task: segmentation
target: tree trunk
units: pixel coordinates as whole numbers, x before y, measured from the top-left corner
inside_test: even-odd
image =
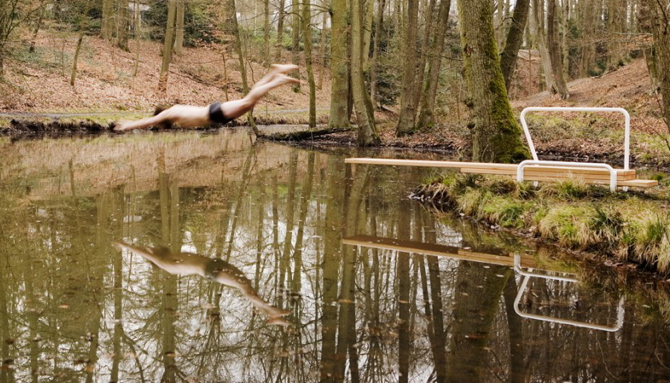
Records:
[[[662,98],[663,114],[665,122],[670,133],[670,9],[664,5],[665,3],[659,0],[646,0],[650,2],[652,18],[652,30],[654,41],[654,48],[660,91]]]
[[[558,19],[556,13],[558,9],[555,0],[547,0],[547,41],[549,57],[551,64],[554,82],[554,87],[550,89],[553,94],[558,94],[561,99],[567,99],[570,95],[568,91],[563,69],[563,60],[561,46],[558,34]]]
[[[320,62],[318,82],[318,90],[322,89],[323,85],[323,76],[326,64],[326,49],[325,51],[326,43],[326,35],[325,31],[327,26],[328,12],[323,12],[322,19],[322,26],[320,35],[319,52],[319,58]],[[323,6],[326,7],[325,0]]]
[[[100,32],[102,38],[106,40],[111,41],[113,37],[114,25],[114,16],[115,18],[114,9],[114,0],[102,0],[102,13],[101,28]]]
[[[528,158],[529,154],[521,139],[521,130],[513,114],[509,101],[503,78],[493,29],[491,4],[489,0],[458,0],[462,45],[464,56],[465,79],[469,94],[468,105],[471,109],[469,126],[472,137],[472,160],[480,162],[500,162],[507,163],[516,162]]]
[[[362,18],[362,7],[361,0],[352,0],[352,11],[351,15],[352,25],[351,32],[352,44],[351,77],[354,103],[358,126],[358,130],[357,141],[359,146],[376,146],[380,144],[380,139],[376,131],[371,104],[365,87],[363,75],[363,41]]]
[[[73,86],[75,85],[77,70],[78,60],[86,30],[87,26],[87,15],[90,8],[90,1],[88,1],[85,6],[83,14],[80,25],[80,34],[77,43],[74,56],[73,58],[73,62],[70,81],[70,85]]]
[[[377,79],[377,67],[379,52],[379,43],[381,35],[383,20],[384,11],[386,2],[385,0],[379,0],[379,5],[375,24],[374,41],[372,58],[370,66],[370,94],[371,102],[374,111],[377,105],[376,99]]]
[[[135,61],[134,65],[133,74],[133,78],[137,77],[139,67],[141,44],[140,37],[141,39],[141,15],[138,2],[135,2],[134,5],[134,31],[136,43]]]
[[[451,0],[442,0],[439,7],[435,38],[432,42],[430,49],[427,73],[427,77],[424,82],[418,125],[419,129],[430,129],[434,123],[434,107],[442,61],[442,54],[444,50],[444,43],[448,27],[449,10],[451,5]]]
[[[118,4],[117,31],[117,46],[125,51],[129,51],[128,45],[129,35],[128,31],[129,25],[129,0],[118,0]]]
[[[417,109],[423,96],[424,86],[423,87],[426,69],[430,42],[434,39],[433,26],[433,22],[436,4],[435,0],[430,0],[423,12],[425,16],[425,25],[423,39],[419,52],[419,56],[418,61],[416,77],[416,86],[414,86],[415,93],[413,103]]]
[[[501,57],[501,67],[506,87],[509,93],[512,78],[515,70],[518,52],[523,40],[524,28],[525,30],[530,4],[530,0],[517,0],[514,10],[509,31],[507,36],[505,45]]]
[[[277,41],[276,46],[275,61],[280,62],[282,61],[283,37],[284,27],[285,9],[285,0],[280,0],[279,5],[278,23],[277,32]]]
[[[177,0],[176,9],[176,26],[175,30],[174,51],[175,55],[181,56],[183,52],[184,37],[185,7],[185,0]]]
[[[316,90],[313,67],[312,64],[312,47],[311,40],[312,38],[310,22],[311,18],[311,4],[308,0],[302,3],[302,13],[304,48],[306,68],[310,93],[309,118],[309,124],[310,128],[316,128]]]
[[[651,83],[650,91],[653,95],[659,93],[661,84],[660,83],[660,78],[658,64],[659,63],[656,59],[656,54],[657,50],[655,47],[654,40],[650,44],[643,49],[645,59]],[[652,21],[652,16],[651,1],[643,1],[638,12],[639,26],[640,31],[655,36],[651,25],[656,21]]]
[[[350,126],[349,119],[349,109],[348,105],[349,95],[349,83],[348,30],[348,13],[347,0],[332,0],[331,31],[331,99],[329,123],[329,128],[347,128]]]
[[[249,91],[248,78],[247,74],[243,44],[237,19],[236,5],[235,0],[229,0],[229,5],[230,14],[233,15],[232,20],[232,30],[235,40],[235,48],[239,59],[240,71],[243,88],[243,94],[246,95]],[[253,118],[253,107],[248,113],[248,121],[255,135],[260,135],[260,134]]]
[[[544,3],[540,0],[533,0],[532,7],[533,14],[530,25],[534,32],[532,35],[536,36],[536,41],[541,60],[541,66],[544,77],[545,85],[547,89],[551,89],[555,88],[551,63],[547,46],[547,39],[543,19],[544,21]]]
[[[75,85],[77,70],[78,60],[82,45],[84,36],[84,32],[82,31],[79,36],[76,47],[75,52],[73,59],[73,63],[71,72],[70,85],[73,86]]]
[[[162,64],[159,77],[158,90],[165,97],[167,90],[167,85],[169,69],[172,57],[172,48],[174,44],[175,30],[176,6],[176,0],[168,0],[168,10],[166,30],[164,38]]]
[[[300,9],[300,4],[299,0],[292,0],[292,19],[291,23],[292,35],[292,63],[300,66],[300,34],[301,30]],[[300,92],[300,82],[292,84],[292,88],[294,92]],[[300,79],[300,71],[301,70],[297,69],[291,73],[291,76]],[[306,21],[309,23],[309,20]]]
[[[415,96],[415,85],[417,65],[416,54],[417,56],[416,41],[416,34],[418,18],[418,4],[419,0],[407,0],[407,22],[404,27],[403,46],[403,75],[402,80],[401,107],[399,119],[396,129],[396,135],[400,137],[414,133],[416,128],[415,124],[416,108],[414,94]]]
[[[368,73],[370,65],[370,49],[372,38],[372,31],[374,12],[374,4],[375,0],[364,0],[364,7],[361,8],[365,10],[365,23],[363,29],[363,46],[362,50],[363,64],[363,70]]]
[[[263,22],[264,26],[264,32],[263,55],[263,63],[265,67],[268,67],[270,63],[269,61],[270,57],[270,15],[269,0],[263,0],[264,14],[264,18]]]

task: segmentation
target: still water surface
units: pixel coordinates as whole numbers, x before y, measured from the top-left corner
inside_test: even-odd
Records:
[[[533,248],[512,237],[479,228],[458,217],[439,216],[407,197],[412,189],[430,175],[430,170],[386,167],[346,167],[342,159],[355,153],[323,153],[253,140],[243,129],[208,135],[193,133],[136,134],[88,139],[0,142],[0,324],[1,382],[61,381],[120,382],[344,382],[658,382],[670,380],[670,307],[667,283],[646,282],[625,268],[594,268],[545,248]]]

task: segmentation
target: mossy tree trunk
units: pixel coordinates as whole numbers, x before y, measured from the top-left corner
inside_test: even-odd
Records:
[[[416,129],[415,123],[416,111],[415,93],[417,66],[417,49],[416,45],[418,17],[418,10],[419,0],[407,0],[407,19],[404,26],[402,54],[403,65],[402,68],[402,92],[400,98],[401,109],[398,123],[396,127],[396,135],[400,137],[414,133]]]
[[[652,15],[652,31],[654,39],[654,45],[655,59],[661,96],[662,96],[663,115],[667,126],[670,132],[670,9],[665,2],[657,0],[645,0],[649,1]]]
[[[465,79],[469,94],[467,105],[471,108],[470,119],[472,160],[482,162],[500,162],[507,163],[516,162],[528,158],[529,153],[521,139],[521,130],[514,116],[503,79],[493,27],[492,16],[492,6],[490,0],[458,0],[459,19],[461,28],[461,40],[464,59]]]
[[[348,103],[349,97],[349,60],[348,47],[349,43],[348,36],[348,13],[347,0],[332,0],[331,5],[331,96],[329,124],[330,128],[350,128]]]
[[[506,86],[509,92],[512,77],[516,67],[518,52],[523,41],[523,36],[527,21],[530,4],[530,0],[517,0],[515,5],[509,30],[501,57],[501,68]]]
[[[359,146],[376,146],[380,144],[380,139],[376,131],[371,104],[364,82],[363,71],[363,51],[364,41],[363,32],[362,7],[361,0],[352,0],[352,25],[351,32],[352,44],[351,76],[353,96],[358,128],[357,142]]]

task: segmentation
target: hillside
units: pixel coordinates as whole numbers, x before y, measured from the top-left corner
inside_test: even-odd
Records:
[[[166,97],[161,96],[157,90],[158,80],[161,63],[161,43],[141,40],[138,51],[135,40],[130,42],[130,52],[124,51],[97,37],[85,37],[78,64],[78,70],[75,86],[70,86],[70,77],[77,36],[71,33],[45,31],[41,33],[35,41],[35,51],[30,54],[27,44],[15,49],[6,66],[6,81],[0,84],[0,113],[79,113],[114,112],[120,115],[129,112],[151,112],[157,104],[184,104],[205,105],[215,101],[226,101],[226,86],[231,99],[239,98],[242,92],[239,60],[221,47],[185,48],[182,56],[176,56],[171,66]],[[288,86],[273,90],[257,107],[256,111],[301,109],[309,107],[308,88],[305,81],[302,90],[296,94]],[[255,63],[247,67],[250,86],[267,71],[263,66]],[[317,109],[328,106],[329,80],[326,76],[323,88],[317,93]],[[134,76],[137,57],[137,70]]]

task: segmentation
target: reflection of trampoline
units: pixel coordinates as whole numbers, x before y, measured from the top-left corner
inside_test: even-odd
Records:
[[[617,321],[615,325],[602,325],[567,319],[562,319],[544,315],[527,313],[519,309],[519,304],[526,291],[528,283],[531,278],[540,278],[557,281],[576,283],[578,280],[574,274],[566,273],[562,276],[537,273],[532,265],[525,270],[521,267],[521,256],[516,253],[513,257],[503,254],[490,254],[465,250],[458,247],[389,238],[361,235],[357,235],[341,239],[343,244],[356,246],[411,253],[415,253],[445,257],[452,259],[484,263],[512,267],[520,275],[524,277],[514,302],[514,308],[517,314],[524,318],[597,330],[612,332],[619,330],[623,326],[624,314],[624,304],[625,300],[623,296],[619,300],[617,311]],[[525,263],[530,264],[533,260],[527,259]]]
[[[617,312],[617,321],[615,325],[605,325],[593,324],[585,322],[558,318],[537,314],[533,314],[524,312],[519,308],[519,304],[526,290],[530,278],[540,278],[559,281],[576,283],[579,280],[573,277],[557,276],[536,273],[531,269],[524,271],[521,266],[521,256],[515,253],[514,260],[514,270],[519,274],[525,276],[521,284],[514,302],[514,308],[516,313],[520,316],[526,318],[549,322],[563,324],[585,328],[613,332],[617,331],[622,327],[624,318],[624,304],[625,300],[623,296],[619,300]],[[574,275],[572,274],[563,273],[567,275]]]

